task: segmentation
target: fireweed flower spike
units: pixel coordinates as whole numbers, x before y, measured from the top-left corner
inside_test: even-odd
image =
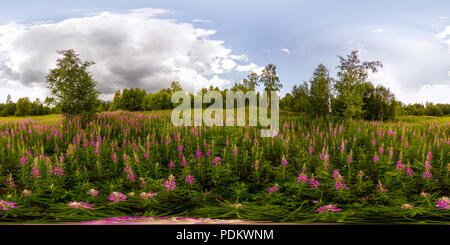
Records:
[[[133,183],[135,180],[135,175],[131,167],[129,166],[125,166],[124,171],[123,169],[124,173],[128,174],[127,175],[127,179],[132,181]]]
[[[286,159],[284,155],[283,158],[282,158],[280,166],[287,166],[288,165],[288,161]]]
[[[436,208],[437,207],[439,209],[448,209],[446,210],[450,209],[450,198],[446,197],[442,197],[437,200]]]
[[[185,178],[185,182],[191,184],[195,183],[195,177],[191,175],[187,175]]]
[[[311,176],[310,181],[310,185],[312,189],[319,187],[320,185],[319,181],[313,176]]]
[[[276,184],[274,186],[269,188],[268,190],[268,194],[271,194],[273,192],[277,192],[279,190],[279,186],[280,185]]]
[[[172,159],[169,163],[168,167],[170,168],[174,168],[175,166],[175,165]]]
[[[377,157],[377,153],[376,152],[373,158],[373,162],[378,162],[379,160],[378,155]]]
[[[218,164],[219,166],[222,162],[222,160],[220,156],[215,157],[212,161],[213,167],[214,169]]]
[[[345,182],[344,184],[343,178],[340,174],[338,170],[334,170],[333,175],[334,180],[335,178],[335,182],[334,186],[336,190],[347,189],[349,189],[349,187],[346,187]]]
[[[115,192],[111,193],[108,199],[110,201],[114,203],[122,201],[126,201],[127,197],[123,194],[119,192]]]
[[[168,179],[164,181],[163,186],[166,187],[166,191],[173,191],[175,189],[176,185],[175,177],[171,174],[168,178]]]
[[[325,212],[329,213],[327,212],[338,212],[342,210],[336,207],[338,206],[331,204],[323,206],[322,206],[315,211],[322,213]]]
[[[13,202],[10,202],[2,200],[0,200],[0,209],[3,210],[10,210],[12,208],[18,208],[14,205],[17,205]]]
[[[144,199],[150,199],[158,195],[157,194],[157,193],[146,192],[142,192],[140,195],[141,198]]]
[[[92,205],[93,204],[82,202],[73,201],[73,202],[68,203],[68,207],[72,208],[81,209],[94,209]]]
[[[432,177],[431,168],[432,170],[431,161],[432,157],[432,153],[430,152],[428,152],[427,155],[427,160],[426,158],[424,166],[425,170],[422,175],[424,179],[428,179]]]
[[[302,172],[298,175],[298,179],[297,183],[300,183],[301,182],[305,184],[309,181],[307,175],[303,172]]]

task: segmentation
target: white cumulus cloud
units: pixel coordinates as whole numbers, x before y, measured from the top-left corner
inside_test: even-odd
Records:
[[[73,49],[80,54],[81,59],[96,62],[89,70],[98,83],[104,98],[109,98],[116,89],[136,87],[143,88],[149,91],[156,91],[162,88],[168,87],[171,81],[179,81],[186,90],[195,90],[212,85],[221,87],[229,83],[226,79],[219,78],[221,74],[232,72],[239,72],[248,60],[246,55],[232,53],[232,49],[226,48],[223,41],[210,39],[217,31],[198,28],[189,23],[180,23],[172,19],[165,19],[160,16],[168,12],[160,9],[140,9],[122,13],[106,12],[96,13],[86,17],[64,19],[58,22],[36,23],[11,23],[0,26],[0,97],[10,93],[15,97],[13,91],[38,89],[42,93],[45,89],[45,76],[51,68],[55,67],[57,56],[56,50]]]
[[[280,50],[285,53],[290,54],[290,50],[286,48],[284,48]]]

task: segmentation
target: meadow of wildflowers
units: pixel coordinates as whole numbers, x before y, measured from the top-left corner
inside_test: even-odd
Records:
[[[79,221],[125,216],[178,216],[294,222],[399,222],[446,222],[450,220],[450,122],[384,122],[351,120],[332,122],[291,114],[281,116],[279,135],[262,139],[259,127],[174,127],[170,121],[170,111],[149,112],[103,112],[87,125],[81,125],[78,120],[61,118],[53,121],[24,120],[0,122],[0,222],[34,222]]]

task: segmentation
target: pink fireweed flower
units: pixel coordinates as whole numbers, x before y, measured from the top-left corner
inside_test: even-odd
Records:
[[[446,197],[442,197],[437,200],[436,208],[437,207],[439,209],[448,209],[446,210],[450,209],[450,198]]]
[[[214,168],[218,165],[222,163],[222,160],[220,156],[215,157],[212,161],[213,167]]]
[[[303,182],[305,185],[308,181],[307,175],[303,172],[302,172],[298,175],[298,179],[297,183]]]
[[[195,159],[198,160],[200,160],[202,157],[202,150],[201,152],[198,148],[196,151],[196,155]]]
[[[170,168],[174,168],[175,166],[174,162],[171,160],[169,163],[168,167]]]
[[[273,192],[277,192],[279,190],[279,186],[280,185],[276,184],[274,186],[269,188],[268,190],[268,194],[271,194]]]
[[[424,179],[427,179],[432,177],[431,171],[432,167],[430,162],[431,161],[427,160],[425,162],[424,168],[425,166],[425,171],[424,171],[422,176],[423,176]]]
[[[320,184],[317,179],[313,176],[311,176],[310,181],[310,185],[312,189],[316,188],[320,186]]]
[[[406,174],[407,176],[412,177],[414,175],[414,171],[412,169],[409,164],[406,166]]]
[[[32,168],[31,173],[30,179],[31,178],[40,178],[40,170],[38,169]]]
[[[145,160],[147,160],[148,161],[150,157],[150,155],[151,154],[147,153],[142,154],[144,155]]]
[[[100,150],[99,145],[97,142],[95,149],[94,154],[98,156],[99,154],[100,156]]]
[[[5,210],[10,210],[12,208],[18,208],[14,205],[17,205],[13,202],[10,202],[2,200],[0,200],[0,209]]]
[[[402,160],[398,160],[396,164],[396,171],[398,171],[403,172],[405,168],[405,166],[406,165],[402,164]]]
[[[382,154],[384,154],[384,147],[380,147],[379,149],[379,153]]]
[[[321,153],[320,156],[320,160],[325,161],[329,160],[330,158],[330,154]]]
[[[308,154],[310,155],[314,152],[313,147],[311,144],[308,148]]]
[[[124,170],[123,170],[127,175],[127,179],[133,181],[134,183],[135,179],[135,175],[131,167],[129,166],[125,166]]]
[[[110,201],[114,203],[121,201],[126,201],[127,197],[127,196],[119,192],[115,192],[111,193],[108,199]]]
[[[52,173],[54,175],[58,175],[62,176],[64,175],[63,170],[61,167],[56,167],[52,169],[50,169],[50,173]]]
[[[343,154],[345,148],[345,144],[343,143],[342,143],[339,148],[340,152],[340,154]]]
[[[431,161],[433,156],[432,157],[432,153],[430,150],[427,154],[427,160]]]
[[[211,150],[208,150],[206,154],[207,157],[210,157],[212,153]]]
[[[315,211],[322,213],[323,212],[338,212],[342,210],[336,207],[338,206],[331,204],[323,206],[322,206]]]
[[[190,184],[196,183],[195,182],[195,177],[191,175],[187,175],[185,178],[185,182],[189,183]]]
[[[22,156],[19,163],[22,167],[23,165],[23,164],[27,162],[27,158],[23,156],[23,158]]]
[[[237,145],[234,145],[232,155],[235,156],[238,154],[238,150],[236,146]]]
[[[389,149],[388,156],[389,156],[389,160],[391,160],[394,154],[394,150],[393,149]]]
[[[165,180],[163,186],[166,187],[166,191],[173,191],[175,189],[176,185],[175,177],[171,174],[168,178],[169,179]]]
[[[378,162],[379,160],[379,159],[376,153],[375,154],[373,158],[373,162]]]
[[[283,158],[282,158],[280,166],[287,166],[288,165],[288,161],[286,159],[284,155]]]
[[[146,192],[142,192],[140,195],[141,198],[144,199],[149,199],[154,197],[157,196],[157,193]]]
[[[189,164],[188,163],[184,156],[183,155],[183,159],[181,163],[182,166],[185,167]]]
[[[335,178],[335,182],[334,186],[336,190],[344,189],[348,189],[350,188],[346,187],[345,182],[344,184],[343,178],[340,174],[338,170],[334,170],[333,175],[334,180]]]
[[[94,197],[97,197],[99,193],[98,190],[94,189],[91,189],[87,191],[86,194]]]
[[[68,203],[68,205],[70,208],[83,209],[94,209],[92,205],[93,204],[82,202],[73,201],[73,202]]]
[[[111,158],[114,163],[117,163],[118,161],[117,156],[115,152],[114,151],[111,155]]]

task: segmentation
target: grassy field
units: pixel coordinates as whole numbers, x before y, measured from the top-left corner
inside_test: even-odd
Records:
[[[437,117],[433,116],[419,116],[408,115],[404,116],[399,116],[397,120],[399,121],[408,122],[434,122],[441,123],[450,122],[450,116]]]
[[[418,122],[432,122],[443,123],[450,122],[450,116],[437,117],[431,116],[419,116],[408,115],[404,116],[399,116],[396,121],[401,122],[413,122],[411,123]],[[32,116],[18,117],[14,116],[6,117],[0,117],[0,122],[3,121],[9,121],[24,120],[29,119],[41,121],[55,121],[61,117],[60,115],[56,114],[49,114],[51,115],[36,116]],[[290,112],[286,111],[282,111],[279,113],[284,114],[293,114]],[[150,114],[153,112],[149,111],[147,112],[141,112],[144,114]],[[169,111],[160,111],[164,113]]]
[[[19,117],[15,116],[5,117],[0,117],[0,122],[24,120],[30,119],[34,120],[43,121],[56,121],[59,117],[60,119],[60,115],[56,114],[51,114],[49,115],[31,116],[27,116]]]
[[[282,222],[409,223],[448,223],[450,219],[449,207],[450,185],[450,130],[450,117],[403,117],[397,122],[380,122],[353,120],[330,122],[295,114],[280,113],[280,134],[272,138],[260,137],[261,127],[175,127],[170,122],[170,111],[147,112],[103,112],[90,124],[82,125],[77,121],[58,120],[58,115],[0,118],[0,179],[0,222],[12,222],[41,223],[92,220],[102,218],[129,216],[171,216]],[[32,119],[15,124],[13,120]]]

